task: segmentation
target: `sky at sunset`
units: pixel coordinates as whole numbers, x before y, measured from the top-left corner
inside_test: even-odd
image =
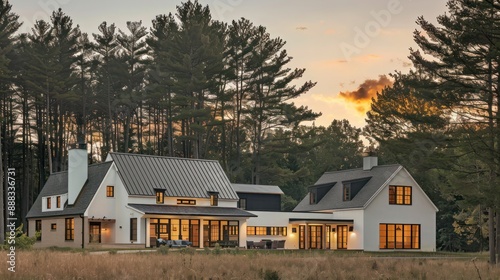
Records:
[[[355,126],[362,128],[371,97],[391,82],[386,75],[397,70],[407,72],[411,66],[408,56],[410,47],[417,47],[413,40],[413,31],[418,28],[415,22],[419,15],[435,23],[436,16],[446,13],[446,0],[352,0],[198,0],[202,5],[209,5],[213,18],[227,22],[245,17],[255,24],[265,26],[272,37],[280,37],[287,42],[285,48],[290,56],[294,58],[290,64],[291,68],[307,68],[302,81],[311,80],[317,82],[316,86],[306,94],[295,100],[296,104],[305,105],[317,112],[322,112],[322,116],[316,121],[316,125],[329,125],[333,119],[347,119]],[[73,23],[79,25],[82,31],[90,34],[98,32],[97,27],[102,22],[115,23],[120,29],[125,30],[126,21],[141,21],[149,28],[156,15],[162,14],[175,13],[175,7],[185,1],[177,0],[39,0],[10,0],[14,12],[20,15],[20,20],[24,22],[21,32],[28,32],[38,18],[48,20],[52,11],[60,7],[73,19]]]

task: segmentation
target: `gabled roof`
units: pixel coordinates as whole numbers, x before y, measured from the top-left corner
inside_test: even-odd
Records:
[[[58,210],[42,212],[42,197],[61,195],[68,193],[68,172],[66,171],[51,174],[31,208],[26,217],[27,218],[32,218],[54,216],[79,215],[83,214],[86,210],[105,176],[112,164],[111,162],[107,162],[103,163],[90,165],[88,168],[88,179],[83,187],[76,200],[74,205],[66,205],[63,210],[57,211]]]
[[[169,205],[147,204],[129,204],[129,206],[145,214],[173,215],[196,216],[207,216],[230,217],[257,217],[257,215],[251,213],[238,208],[201,206],[185,206]]]
[[[209,192],[218,192],[219,198],[224,199],[232,199],[237,200],[238,196],[232,187],[230,182],[219,163],[213,160],[205,160],[167,157],[144,155],[121,153],[110,153],[110,157],[115,163],[120,177],[129,195],[138,195],[155,196],[155,189],[164,189],[167,196],[176,197],[209,198]]]
[[[262,185],[242,184],[232,184],[233,187],[236,192],[243,193],[249,193],[270,194],[279,194],[281,195],[285,193],[278,187],[280,186],[270,185]]]
[[[398,172],[404,168],[400,165],[386,165],[373,167],[371,170],[364,170],[361,168],[341,171],[329,172],[324,173],[314,185],[322,185],[332,183],[336,183],[322,199],[315,204],[310,204],[309,194],[297,205],[293,211],[315,211],[356,208],[363,208],[378,191],[385,184]],[[357,194],[349,201],[343,201],[343,183],[367,178],[370,178]]]

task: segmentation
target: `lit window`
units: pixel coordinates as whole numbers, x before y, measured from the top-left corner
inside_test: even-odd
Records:
[[[65,240],[74,240],[74,226],[75,226],[74,222],[74,218],[66,218],[65,221]]]
[[[379,224],[379,249],[420,249],[420,225],[416,224]]]
[[[50,209],[51,209],[51,197],[47,197],[46,201],[46,205],[47,207],[45,208]]]
[[[56,199],[56,208],[61,208],[61,196],[57,196]]]
[[[106,189],[106,196],[109,197],[114,197],[114,186],[107,186]]]
[[[213,206],[218,206],[218,193],[210,193],[210,205]]]
[[[56,223],[52,223],[51,226],[51,230],[56,230],[57,228],[57,224]]]
[[[254,226],[247,226],[247,235],[267,235],[282,236],[286,236],[287,234],[287,227],[274,227]]]
[[[182,199],[177,199],[177,204],[180,205],[196,205],[196,200]]]
[[[156,203],[159,204],[163,204],[164,202],[164,190],[155,190],[156,194]]]
[[[412,187],[408,186],[389,186],[389,204],[404,205],[411,205],[412,203]]]

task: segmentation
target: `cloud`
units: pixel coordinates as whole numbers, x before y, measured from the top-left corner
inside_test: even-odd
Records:
[[[401,58],[397,58],[395,59],[391,59],[390,61],[391,63],[395,63],[399,64],[404,68],[408,68],[413,66],[413,64],[409,61],[402,60]]]
[[[369,79],[360,84],[357,90],[351,91],[340,92],[339,96],[345,100],[356,105],[356,110],[364,114],[367,111],[373,97],[376,97],[377,92],[380,92],[384,87],[392,85],[392,81],[385,75],[380,75],[378,80],[373,79]]]
[[[368,54],[366,55],[360,56],[353,58],[357,61],[362,62],[368,62],[381,59],[382,57],[382,56],[375,54]]]

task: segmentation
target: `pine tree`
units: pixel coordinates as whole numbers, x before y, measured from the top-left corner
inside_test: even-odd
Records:
[[[15,40],[14,35],[21,25],[18,21],[19,16],[12,12],[11,11],[12,6],[8,1],[0,0],[0,94],[2,101],[0,105],[0,185],[0,209],[5,209],[3,197],[4,197],[4,159],[4,155],[6,155],[5,145],[2,144],[6,136],[6,131],[4,123],[5,118],[9,111],[5,106],[6,104],[4,100],[10,95],[9,88],[12,67],[12,57]],[[3,244],[5,237],[5,217],[3,211],[0,214],[0,244]]]
[[[475,155],[477,161],[489,169],[485,174],[490,182],[483,188],[484,202],[489,208],[490,238],[490,264],[496,264],[495,243],[496,233],[494,216],[500,212],[500,190],[498,186],[500,171],[500,125],[499,108],[500,54],[499,50],[500,28],[499,5],[495,1],[479,0],[470,1],[466,0],[453,0],[448,2],[449,14],[437,17],[438,25],[431,24],[422,17],[416,21],[425,32],[415,31],[414,38],[420,49],[430,57],[422,55],[420,50],[411,50],[410,58],[418,69],[426,73],[436,81],[439,90],[433,91],[431,95],[424,98],[434,98],[447,108],[448,115],[464,133],[457,138],[461,139],[463,149]]]

